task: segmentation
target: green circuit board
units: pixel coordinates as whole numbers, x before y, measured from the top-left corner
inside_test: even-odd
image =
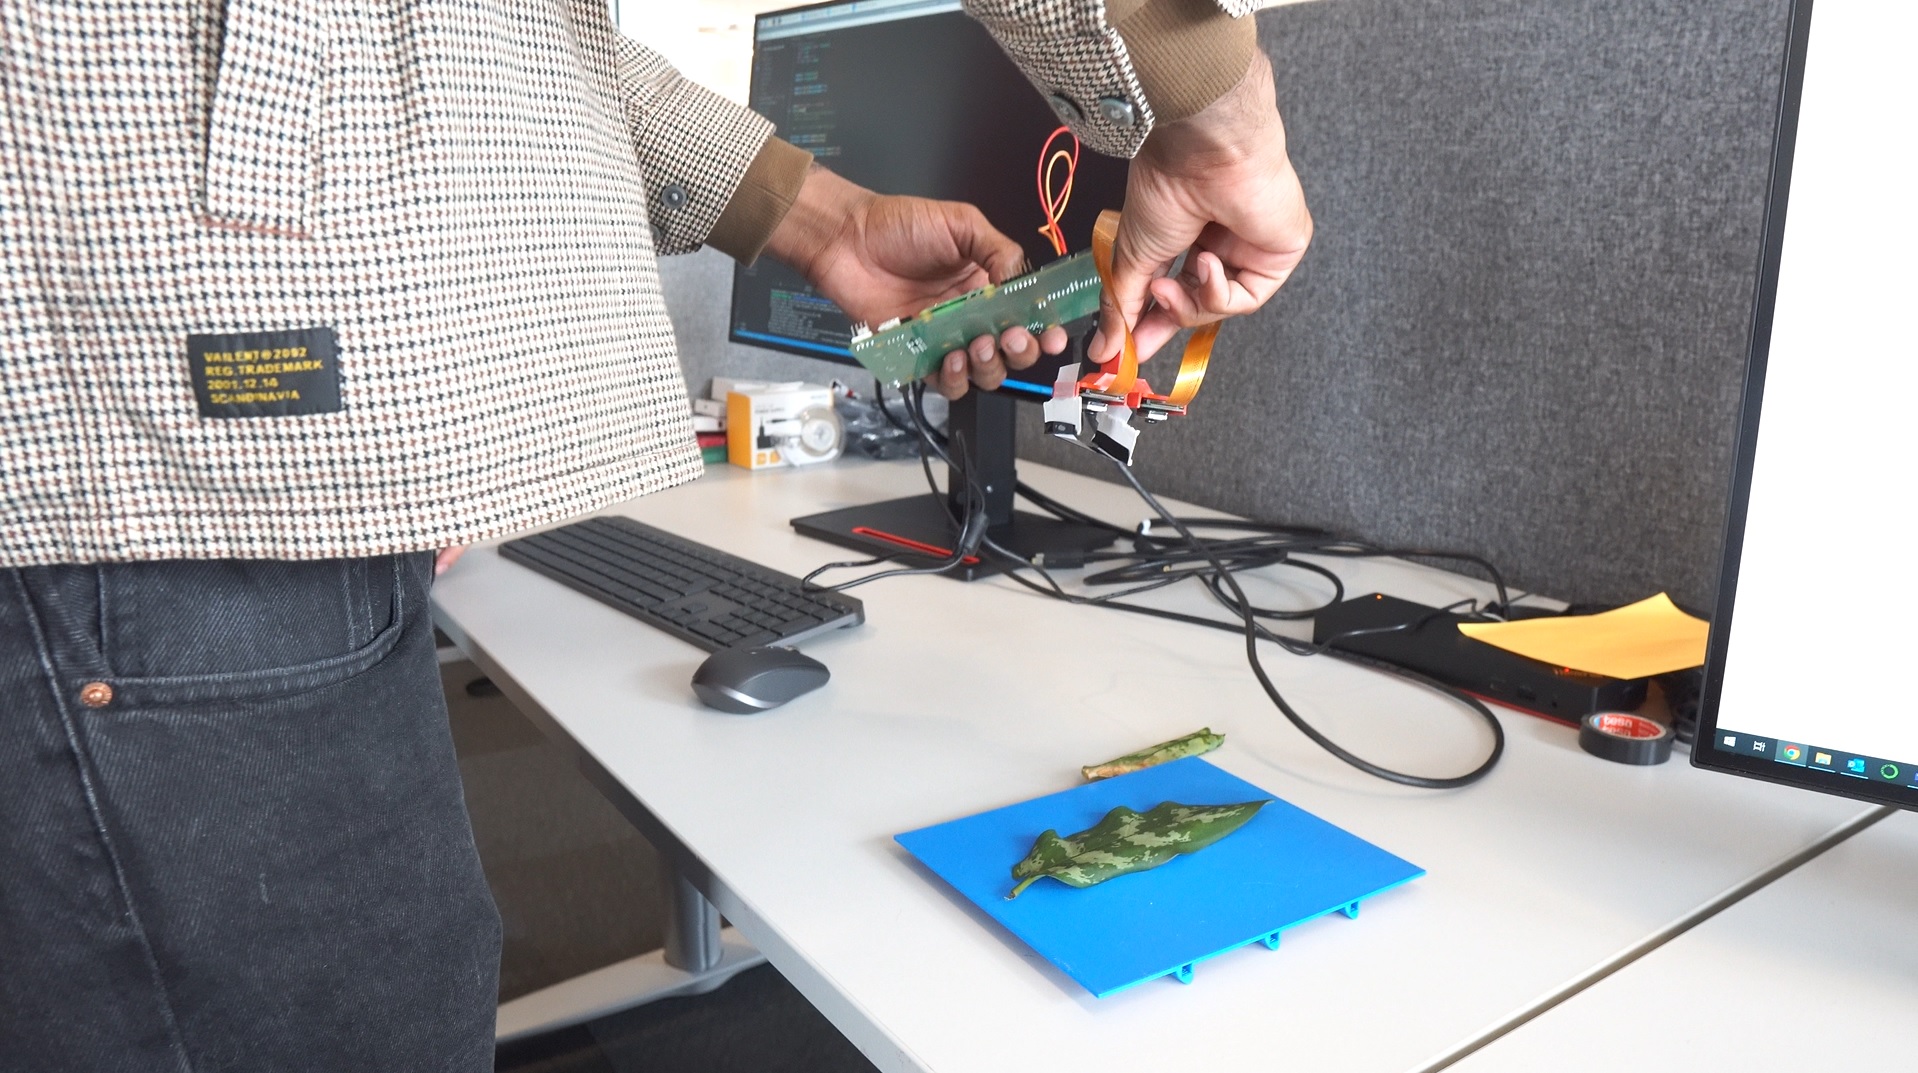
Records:
[[[1066,324],[1097,312],[1102,285],[1090,250],[1052,262],[1034,272],[942,302],[909,318],[885,324],[870,333],[855,332],[849,347],[853,356],[881,381],[894,386],[916,380],[933,371],[946,353],[963,347],[979,335],[996,334],[1015,326],[1024,326],[1035,334],[1047,327]]]

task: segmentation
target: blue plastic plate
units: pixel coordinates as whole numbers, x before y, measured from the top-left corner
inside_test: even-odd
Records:
[[[1258,941],[1276,950],[1281,930],[1339,910],[1356,917],[1360,901],[1424,875],[1424,870],[1197,758],[1190,758],[896,836],[906,850],[1050,962],[1100,998],[1168,974],[1189,983],[1195,963]],[[1015,883],[1010,871],[1047,828],[1066,836],[1091,827],[1117,805],[1143,812],[1167,800],[1197,806],[1260,800],[1271,800],[1243,827],[1213,846],[1154,869],[1080,890],[1043,878],[1015,900],[1005,898]]]

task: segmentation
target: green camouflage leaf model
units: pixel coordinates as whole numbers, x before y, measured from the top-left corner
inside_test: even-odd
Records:
[[[1027,857],[1012,868],[1012,876],[1019,881],[1007,897],[1010,901],[1039,879],[1048,875],[1074,888],[1085,888],[1122,875],[1156,868],[1183,854],[1194,853],[1216,843],[1246,823],[1268,801],[1262,800],[1237,804],[1196,806],[1165,802],[1142,814],[1122,805],[1112,810],[1094,827],[1062,839],[1052,829],[1041,834]]]

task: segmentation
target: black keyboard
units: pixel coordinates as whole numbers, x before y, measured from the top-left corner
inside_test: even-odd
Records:
[[[859,600],[838,594],[806,591],[799,579],[623,517],[596,517],[503,543],[499,554],[706,650],[792,643],[826,630],[863,623],[863,605]]]

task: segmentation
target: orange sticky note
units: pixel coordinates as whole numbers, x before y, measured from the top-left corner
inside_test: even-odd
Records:
[[[1705,659],[1709,624],[1677,608],[1664,592],[1628,606],[1594,615],[1525,619],[1504,623],[1469,623],[1458,626],[1465,635],[1515,653],[1571,669],[1623,679],[1640,678],[1701,665]]]

